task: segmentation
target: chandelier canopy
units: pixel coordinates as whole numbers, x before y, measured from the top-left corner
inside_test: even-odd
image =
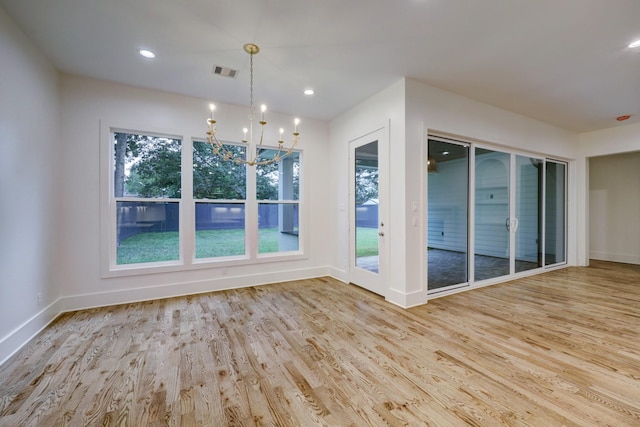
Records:
[[[243,137],[242,142],[247,145],[246,153],[244,158],[239,157],[225,147],[218,139],[216,135],[216,121],[214,117],[215,105],[210,103],[210,116],[207,120],[208,125],[207,140],[211,146],[214,154],[219,155],[223,160],[233,162],[237,164],[245,164],[250,166],[271,164],[279,161],[291,153],[298,143],[299,137],[298,126],[300,121],[297,117],[294,121],[294,128],[290,145],[285,149],[283,136],[284,132],[283,128],[279,129],[279,138],[277,142],[277,150],[273,157],[267,158],[261,158],[257,155],[263,147],[264,128],[267,123],[265,119],[266,105],[261,105],[261,116],[258,122],[260,126],[258,143],[254,142],[253,137],[254,114],[253,95],[253,56],[257,54],[261,49],[255,44],[248,43],[243,46],[244,51],[250,55],[250,82],[249,91],[250,95],[249,112],[249,122],[248,127],[243,128]]]

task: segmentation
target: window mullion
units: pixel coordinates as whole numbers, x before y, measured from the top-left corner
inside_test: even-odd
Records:
[[[180,218],[179,227],[180,245],[182,260],[184,264],[192,264],[194,259],[195,245],[195,205],[193,199],[193,140],[190,138],[185,138],[182,147],[182,172],[181,177],[182,187],[180,207]]]
[[[246,249],[250,259],[254,259],[257,257],[258,249],[258,206],[256,194],[257,190],[256,167],[254,166],[247,166],[246,181],[247,188],[246,195],[246,215],[245,219],[246,241]]]

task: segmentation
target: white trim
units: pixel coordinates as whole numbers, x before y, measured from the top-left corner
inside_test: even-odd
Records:
[[[192,173],[184,173],[187,169],[192,172],[193,166],[193,141],[207,143],[204,139],[174,131],[162,132],[143,131],[134,126],[112,126],[99,121],[100,135],[99,147],[100,159],[100,256],[101,278],[108,278],[194,270],[208,268],[221,268],[234,266],[308,259],[308,214],[304,201],[307,189],[304,177],[306,168],[303,162],[305,152],[301,149],[296,149],[300,166],[299,200],[259,200],[255,197],[256,191],[256,174],[247,171],[246,199],[230,201],[244,204],[245,210],[245,254],[238,256],[207,258],[195,258],[195,236],[192,232],[195,228],[195,204],[199,202],[224,203],[223,199],[194,199],[192,193],[193,181]],[[114,148],[113,132],[120,132],[175,139],[181,141],[181,198],[154,199],[131,197],[114,198],[113,167]],[[116,204],[121,201],[160,203],[177,203],[179,207],[179,259],[158,262],[120,265],[116,264]],[[258,254],[258,207],[261,203],[268,204],[294,204],[298,206],[298,250]],[[224,141],[225,143],[242,147],[242,144]],[[270,149],[277,149],[277,147],[264,147]],[[247,197],[250,193],[255,196]]]
[[[58,299],[24,322],[0,340],[0,366],[32,340],[38,334],[56,319],[63,312],[62,309],[61,299]]]
[[[542,153],[533,152],[469,138],[451,135],[438,131],[427,130],[425,143],[428,152],[429,139],[433,140],[469,146],[468,207],[468,218],[475,218],[476,203],[475,198],[476,179],[475,167],[476,149],[480,148],[509,155],[509,219],[516,218],[517,193],[516,182],[517,178],[516,163],[517,157],[534,158],[542,161],[546,172],[546,166],[548,162],[564,166],[564,231],[563,235],[565,260],[551,265],[545,265],[523,272],[515,272],[515,261],[517,237],[515,231],[509,231],[509,274],[477,282],[472,277],[475,270],[474,256],[468,256],[474,253],[475,243],[475,220],[468,221],[468,248],[467,252],[469,277],[467,282],[440,289],[428,290],[428,279],[422,279],[427,281],[427,293],[430,299],[436,298],[507,281],[531,275],[540,274],[555,268],[563,268],[567,266],[570,252],[568,246],[569,224],[568,219],[570,203],[569,184],[572,161],[561,159],[557,156],[550,157]],[[540,231],[543,243],[539,247],[546,255],[546,214],[546,196],[542,203],[542,211],[537,214],[542,216],[543,223]],[[425,204],[425,236],[428,230],[428,174],[423,172],[426,167],[422,166],[423,174],[426,175],[427,197]],[[546,175],[544,173],[541,191],[546,195]],[[422,261],[426,268],[428,276],[428,255],[423,255]]]
[[[640,264],[640,257],[636,254],[632,254],[616,253],[606,252],[590,251],[589,254],[590,259],[598,260],[615,262],[633,264]]]
[[[389,206],[390,154],[389,146],[390,142],[390,120],[387,120],[386,124],[353,139],[348,141],[348,201],[349,228],[348,281],[375,293],[386,297],[392,285],[388,282],[389,274],[389,249],[391,242]],[[378,239],[378,271],[374,272],[365,270],[357,267],[356,246],[356,217],[354,185],[355,181],[355,153],[357,149],[372,143],[377,143],[378,179],[378,193],[379,197],[378,212],[378,231],[383,233]]]
[[[426,290],[420,290],[408,293],[402,292],[395,289],[391,288],[387,290],[386,301],[405,309],[422,305],[427,303],[429,298]]]
[[[60,298],[26,321],[0,340],[0,366],[20,350],[63,313],[86,309],[146,301],[197,294],[264,285],[289,281],[295,281],[330,276],[345,282],[332,274],[334,269],[329,266],[317,267],[231,277],[223,277],[199,281],[185,282],[139,288],[116,290],[112,291],[73,295]]]

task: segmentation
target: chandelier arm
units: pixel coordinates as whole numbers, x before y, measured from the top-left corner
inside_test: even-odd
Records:
[[[263,148],[264,136],[264,127],[267,123],[264,119],[265,106],[261,106],[262,116],[259,122],[261,126],[259,142],[256,147],[253,138],[254,110],[254,71],[253,56],[259,52],[260,48],[256,44],[248,43],[243,46],[244,51],[250,55],[250,78],[249,93],[250,97],[249,114],[249,129],[245,129],[245,138],[242,142],[247,143],[244,158],[235,157],[235,153],[225,147],[222,142],[218,140],[216,133],[214,115],[215,105],[210,103],[211,115],[209,120],[208,118],[209,130],[207,133],[207,141],[211,145],[213,153],[221,157],[226,161],[232,161],[239,165],[243,164],[251,166],[262,165],[267,165],[278,162],[291,153],[298,143],[299,134],[298,129],[299,119],[294,120],[295,126],[291,146],[285,149],[281,129],[276,153],[273,158],[260,161],[258,159],[258,149]],[[247,130],[249,133],[247,142]]]

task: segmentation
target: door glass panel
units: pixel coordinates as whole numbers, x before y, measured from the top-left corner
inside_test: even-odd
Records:
[[[515,221],[512,220],[512,230],[515,234],[515,271],[520,272],[542,267],[541,245],[542,241],[541,236],[542,183],[544,166],[543,160],[519,155],[516,158],[516,193],[515,206],[516,212]]]
[[[355,148],[355,208],[355,220],[356,224],[355,235],[355,251],[356,267],[364,269],[375,273],[379,273],[378,220],[378,171],[378,142],[376,141]]]
[[[547,161],[546,166],[545,211],[545,265],[549,265],[566,262],[566,164]]]
[[[428,140],[428,187],[427,258],[428,290],[440,289],[449,286],[468,282],[468,189],[469,151],[467,146],[433,140]]]
[[[475,211],[474,280],[478,281],[510,274],[510,228],[516,225],[510,217],[509,190],[510,176],[510,154],[476,147],[475,154]]]

